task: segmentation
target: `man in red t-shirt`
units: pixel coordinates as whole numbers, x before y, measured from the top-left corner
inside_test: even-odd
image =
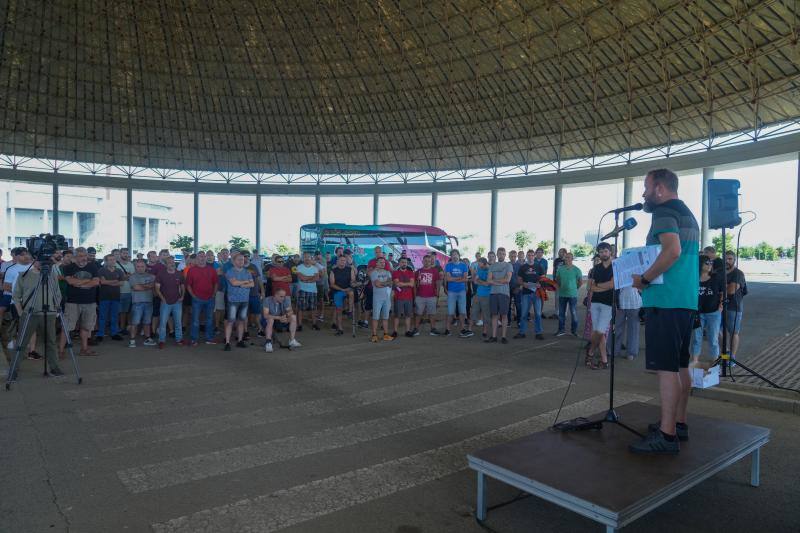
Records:
[[[213,266],[207,263],[205,252],[199,251],[196,257],[195,266],[191,268],[186,276],[186,288],[192,297],[191,326],[191,345],[195,347],[198,343],[200,319],[201,312],[205,312],[205,332],[206,344],[212,345],[217,343],[214,340],[214,317],[215,299],[218,282],[218,275]]]
[[[419,329],[422,323],[423,317],[427,316],[430,323],[430,335],[437,337],[440,333],[435,327],[439,288],[441,283],[441,275],[438,269],[433,266],[434,257],[427,255],[423,257],[423,267],[416,272],[416,326],[413,332],[414,336],[419,335]]]
[[[411,327],[412,308],[414,293],[415,279],[414,272],[408,267],[408,258],[402,257],[400,258],[398,270],[392,272],[393,285],[395,298],[394,305],[394,329],[392,336],[396,338],[399,324],[399,320],[401,316],[405,319],[405,337],[414,337],[414,331]]]
[[[292,274],[290,269],[284,266],[284,259],[280,256],[276,254],[273,259],[271,268],[269,270],[268,275],[271,281],[272,296],[276,296],[276,291],[280,289],[285,291],[286,297],[290,299],[291,291]]]

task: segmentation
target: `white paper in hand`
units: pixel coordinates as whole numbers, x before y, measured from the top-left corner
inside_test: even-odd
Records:
[[[633,286],[633,275],[641,275],[646,272],[655,261],[661,250],[661,245],[652,245],[643,247],[629,248],[624,250],[621,256],[614,260],[612,264],[614,279],[614,288],[618,289]],[[653,280],[649,280],[651,284],[663,284],[663,276],[659,276]]]

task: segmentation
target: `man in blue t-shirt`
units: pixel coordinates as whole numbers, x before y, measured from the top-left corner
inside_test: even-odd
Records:
[[[490,304],[491,285],[488,283],[489,265],[487,258],[480,257],[474,264],[473,273],[473,282],[475,286],[475,294],[473,297],[472,310],[472,316],[475,326],[483,326],[482,338],[487,339],[491,319]]]
[[[447,314],[445,336],[451,335],[449,329],[456,311],[457,306],[459,314],[458,318],[461,328],[460,337],[464,338],[472,336],[474,333],[466,328],[466,287],[469,271],[469,267],[460,261],[460,251],[453,249],[450,254],[450,260],[445,267],[445,275],[447,298]]]
[[[688,370],[692,329],[698,301],[699,273],[698,268],[699,228],[696,219],[684,202],[678,199],[678,176],[667,168],[649,171],[645,179],[644,210],[652,214],[652,221],[646,245],[661,245],[661,252],[649,269],[640,276],[633,276],[633,286],[642,291],[642,306],[645,310],[646,367],[658,373],[661,404],[660,423],[651,424],[647,437],[629,446],[630,451],[641,454],[679,454],[679,440],[688,440],[688,427],[686,423],[686,413],[691,384]],[[651,283],[659,276],[663,276],[663,283]]]

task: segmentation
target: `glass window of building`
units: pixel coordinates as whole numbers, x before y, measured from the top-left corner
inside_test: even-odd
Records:
[[[26,239],[32,235],[52,232],[52,185],[2,180],[0,184],[0,248],[4,249],[4,260],[9,258],[8,249],[18,246],[24,246]]]
[[[126,190],[120,189],[93,187],[59,186],[59,233],[65,236],[68,242],[73,246],[93,247],[97,249],[98,255],[109,253],[113,249],[125,246],[127,239],[127,211]]]
[[[300,228],[303,224],[314,223],[315,196],[273,196],[261,195],[261,237],[262,249],[267,253],[279,253],[283,255],[299,251]]]
[[[455,236],[459,242],[458,246],[462,257],[472,257],[475,252],[488,250],[490,243],[491,194],[487,192],[478,192],[474,193],[455,193],[439,194],[437,202],[437,225],[449,234]]]
[[[534,248],[541,244],[546,250],[545,256],[550,257],[553,253],[554,217],[554,205],[555,191],[553,187],[533,189],[524,189],[501,191],[498,194],[497,237],[498,246],[502,246],[509,250],[514,250]]]
[[[402,224],[427,225],[431,224],[431,194],[414,194],[412,195],[381,195],[379,198],[379,205],[378,220],[379,224]]]
[[[230,248],[233,240],[238,247],[252,250],[255,246],[256,222],[256,195],[216,194],[200,194],[199,201],[199,244],[204,249],[212,249],[216,251],[224,247]]]
[[[141,191],[135,190],[133,194],[132,225],[132,252],[140,252],[145,253],[150,250],[170,249],[176,252],[169,243],[179,236],[193,236],[193,195],[186,193],[178,193],[158,191]]]
[[[340,223],[358,225],[371,225],[373,222],[373,196],[321,196],[320,201],[320,223]],[[314,223],[313,212],[312,215],[307,223]]]

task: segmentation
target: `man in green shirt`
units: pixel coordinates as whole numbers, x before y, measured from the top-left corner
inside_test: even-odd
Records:
[[[582,284],[582,274],[579,268],[573,265],[573,261],[574,257],[572,253],[567,253],[564,257],[565,264],[560,266],[556,273],[556,281],[558,285],[559,305],[559,328],[556,336],[562,336],[566,334],[565,329],[566,309],[569,304],[571,320],[571,331],[572,335],[577,335],[578,319],[577,321],[576,308],[578,291]]]

